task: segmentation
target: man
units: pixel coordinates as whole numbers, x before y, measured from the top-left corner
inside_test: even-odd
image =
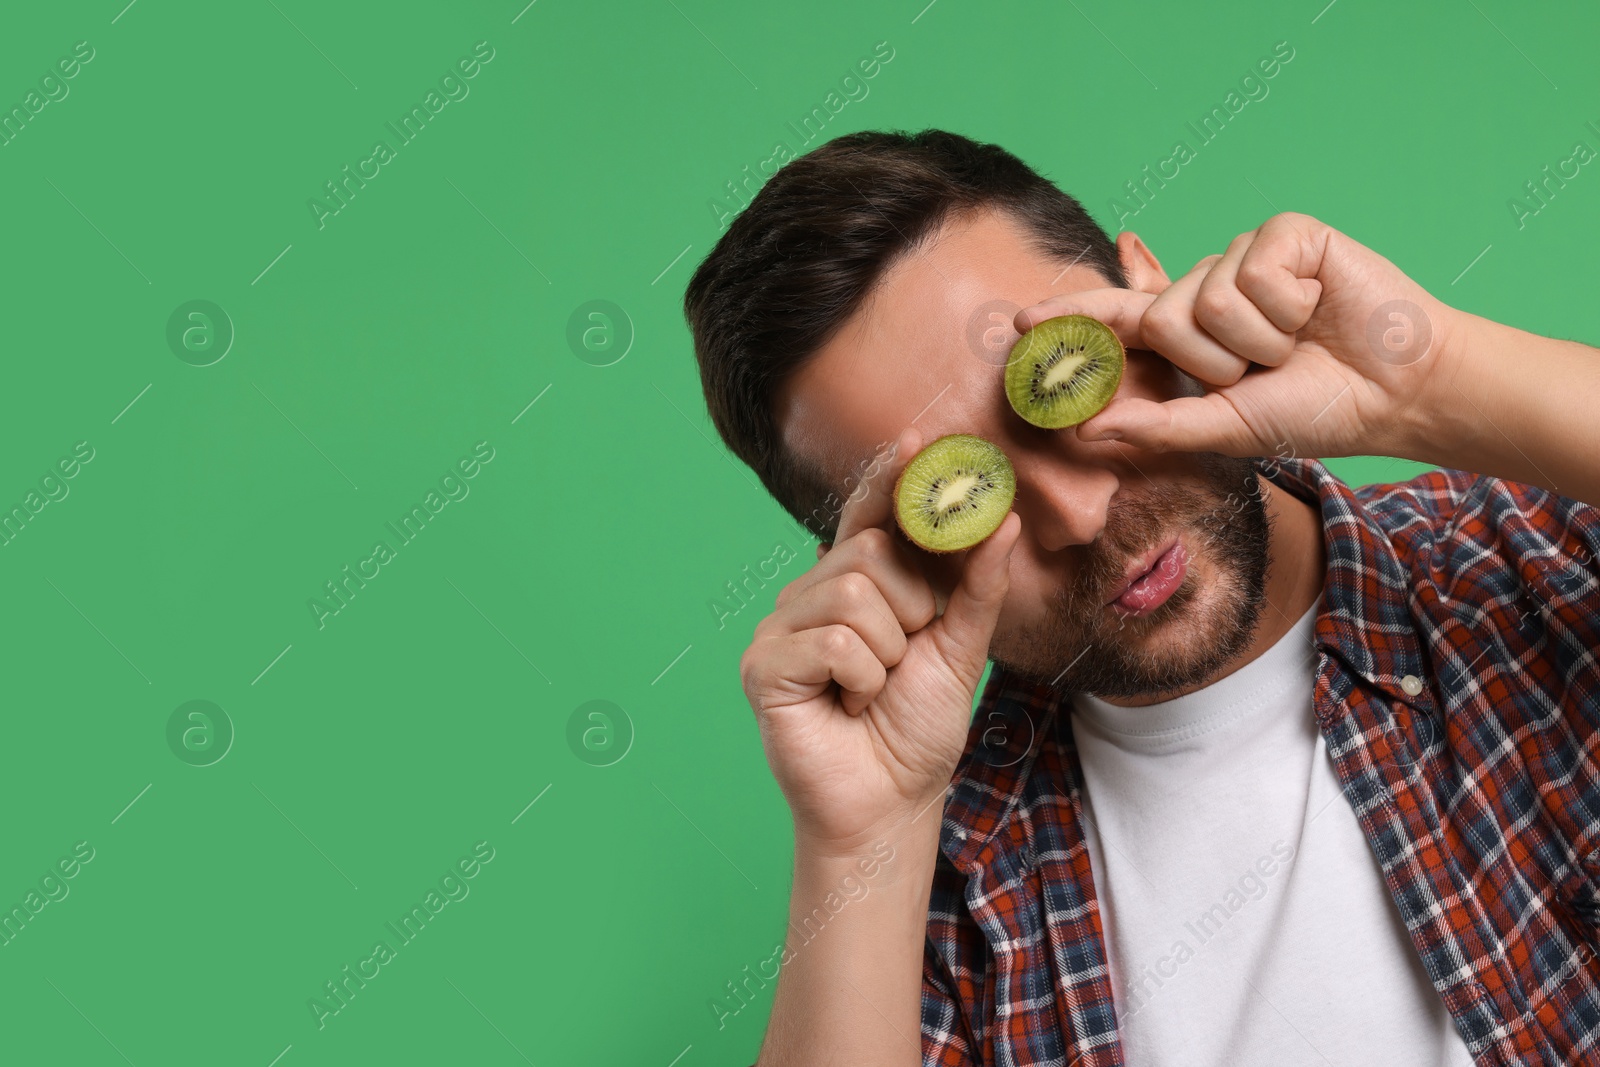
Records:
[[[1173,282],[1134,233],[1108,238],[1077,203],[1002,149],[938,131],[843,136],[780,169],[697,269],[685,299],[709,410],[724,440],[793,515],[819,533],[818,563],[782,590],[740,663],[767,757],[793,813],[796,857],[787,941],[760,1064],[1600,1064],[1600,563],[1600,352],[1506,327],[1446,306],[1374,252],[1307,215],[1278,214]],[[951,432],[974,433],[1004,448],[1017,473],[1013,514],[981,545],[947,558],[917,551],[896,531],[889,498],[896,474],[921,445]],[[1001,384],[1007,344],[1036,321],[1074,312],[1105,320],[1130,350],[1124,381],[1107,409],[1075,430],[1039,431],[1011,412]],[[1373,453],[1447,466],[1403,484],[1350,490],[1309,457]],[[974,719],[971,705],[988,657],[995,664]],[[990,330],[994,308],[1016,314]]]

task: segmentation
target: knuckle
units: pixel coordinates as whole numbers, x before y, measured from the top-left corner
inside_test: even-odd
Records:
[[[1240,263],[1237,273],[1237,280],[1241,287],[1259,288],[1268,284],[1273,276],[1274,268],[1262,260],[1256,259],[1247,259]]]
[[[1176,339],[1180,331],[1180,316],[1171,304],[1163,304],[1158,300],[1147,309],[1141,320],[1141,333],[1157,344],[1170,343]]]
[[[863,607],[869,605],[876,595],[876,586],[870,577],[859,571],[850,571],[837,579],[841,599],[846,606]]]
[[[1232,317],[1237,308],[1237,299],[1234,293],[1217,287],[1203,288],[1197,295],[1195,302],[1196,317],[1203,324],[1225,322]]]
[[[882,558],[891,546],[890,535],[882,527],[865,527],[852,538],[857,551],[867,558]]]
[[[836,662],[846,656],[854,648],[854,632],[845,624],[832,624],[823,631],[821,642],[823,651],[830,661]]]

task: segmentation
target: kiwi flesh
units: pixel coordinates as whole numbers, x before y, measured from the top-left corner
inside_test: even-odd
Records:
[[[982,438],[964,433],[939,437],[916,454],[903,469],[894,487],[895,520],[910,541],[927,551],[937,553],[956,552],[980,543],[1001,525],[1014,499],[1016,483],[1013,468],[1001,448]]]
[[[1107,406],[1120,384],[1125,364],[1125,351],[1117,335],[1101,321],[1086,315],[1068,315],[1042,321],[1020,337],[1011,350],[1005,373],[1005,389],[1013,409],[1030,424],[1049,429],[1071,427],[1087,420]]]

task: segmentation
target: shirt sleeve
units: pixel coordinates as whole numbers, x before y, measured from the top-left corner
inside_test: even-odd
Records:
[[[1571,727],[1587,735],[1600,729],[1600,561],[1600,509],[1531,485],[1449,470],[1436,470],[1399,485],[1358,489],[1377,512],[1388,512],[1385,522],[1397,549],[1419,579],[1436,589],[1439,601],[1467,631],[1458,640],[1475,684],[1503,688],[1494,703],[1501,706],[1520,700],[1562,710]]]
[[[1523,594],[1516,608],[1518,631],[1550,667],[1540,686],[1567,710],[1576,730],[1600,731],[1600,662],[1595,655],[1600,646],[1600,508],[1519,483],[1501,483],[1508,500],[1503,518],[1496,524],[1496,538],[1504,545],[1520,578]]]

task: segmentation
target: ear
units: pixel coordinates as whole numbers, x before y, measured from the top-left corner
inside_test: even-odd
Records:
[[[1158,294],[1172,284],[1155,256],[1135,233],[1124,230],[1117,235],[1116,244],[1120,261],[1133,289],[1154,294]]]

